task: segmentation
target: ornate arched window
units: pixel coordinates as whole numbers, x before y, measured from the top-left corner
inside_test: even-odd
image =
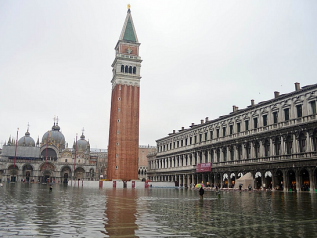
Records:
[[[125,73],[128,73],[129,69],[129,67],[127,66],[125,66]]]
[[[133,67],[133,74],[136,74],[136,67]]]
[[[124,70],[124,65],[121,65],[121,71],[123,74]]]
[[[130,66],[129,69],[129,73],[132,74],[132,66]]]

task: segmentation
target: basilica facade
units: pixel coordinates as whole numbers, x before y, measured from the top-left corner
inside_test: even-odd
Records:
[[[189,128],[174,131],[166,137],[157,140],[157,151],[149,154],[148,159],[149,167],[147,175],[151,181],[174,181],[176,185],[185,186],[201,183],[228,188],[237,186],[236,181],[244,175],[249,174],[253,181],[251,186],[255,188],[263,188],[278,189],[286,191],[315,191],[317,183],[317,117],[316,112],[317,84],[305,86],[301,88],[299,83],[295,83],[295,91],[282,95],[278,92],[274,92],[274,98],[257,104],[252,99],[250,105],[242,110],[234,105],[231,113],[212,120],[206,118],[198,124],[192,123]]]
[[[95,151],[91,152],[89,141],[86,140],[83,132],[78,140],[74,142],[73,146],[69,149],[58,123],[54,123],[53,127],[43,135],[41,142],[37,139],[36,143],[30,134],[29,129],[18,141],[11,138],[3,145],[0,162],[0,179],[3,181],[14,182],[18,181],[33,182],[43,182],[67,183],[69,179],[78,180],[98,180],[100,175],[106,169],[98,166],[98,162],[106,160],[107,153]],[[99,163],[105,167],[106,164]]]

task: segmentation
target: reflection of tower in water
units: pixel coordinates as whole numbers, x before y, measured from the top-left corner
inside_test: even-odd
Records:
[[[109,235],[110,237],[114,236],[125,237],[131,237],[135,236],[135,231],[138,230],[138,226],[136,224],[137,200],[137,191],[133,189],[124,189],[122,190],[116,189],[112,190],[107,190],[106,192],[107,196],[105,214],[106,221],[105,224],[105,234]]]

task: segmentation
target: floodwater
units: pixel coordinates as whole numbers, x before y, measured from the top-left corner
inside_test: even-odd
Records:
[[[131,237],[251,237],[317,237],[317,202],[316,193],[312,193],[255,192],[222,192],[219,198],[215,192],[205,191],[204,200],[200,200],[198,191],[183,189],[163,189],[159,188],[141,189],[92,189],[79,187],[69,187],[61,185],[54,185],[52,192],[47,185],[33,184],[9,183],[0,188],[0,237]]]

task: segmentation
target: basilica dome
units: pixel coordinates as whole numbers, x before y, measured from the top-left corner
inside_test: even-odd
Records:
[[[28,130],[27,131],[25,134],[25,136],[21,137],[18,142],[18,146],[24,146],[35,147],[35,142],[31,136],[30,138],[30,134]]]
[[[65,139],[64,135],[60,132],[60,128],[57,123],[55,126],[55,122],[51,130],[49,131],[44,134],[42,138],[42,145],[47,144],[47,139],[49,144],[52,144],[61,149],[64,149],[65,147]]]
[[[85,141],[85,136],[82,134],[80,138],[81,139],[77,141],[77,150],[80,151],[87,151],[85,150],[90,149],[90,146],[88,141],[86,139]]]

